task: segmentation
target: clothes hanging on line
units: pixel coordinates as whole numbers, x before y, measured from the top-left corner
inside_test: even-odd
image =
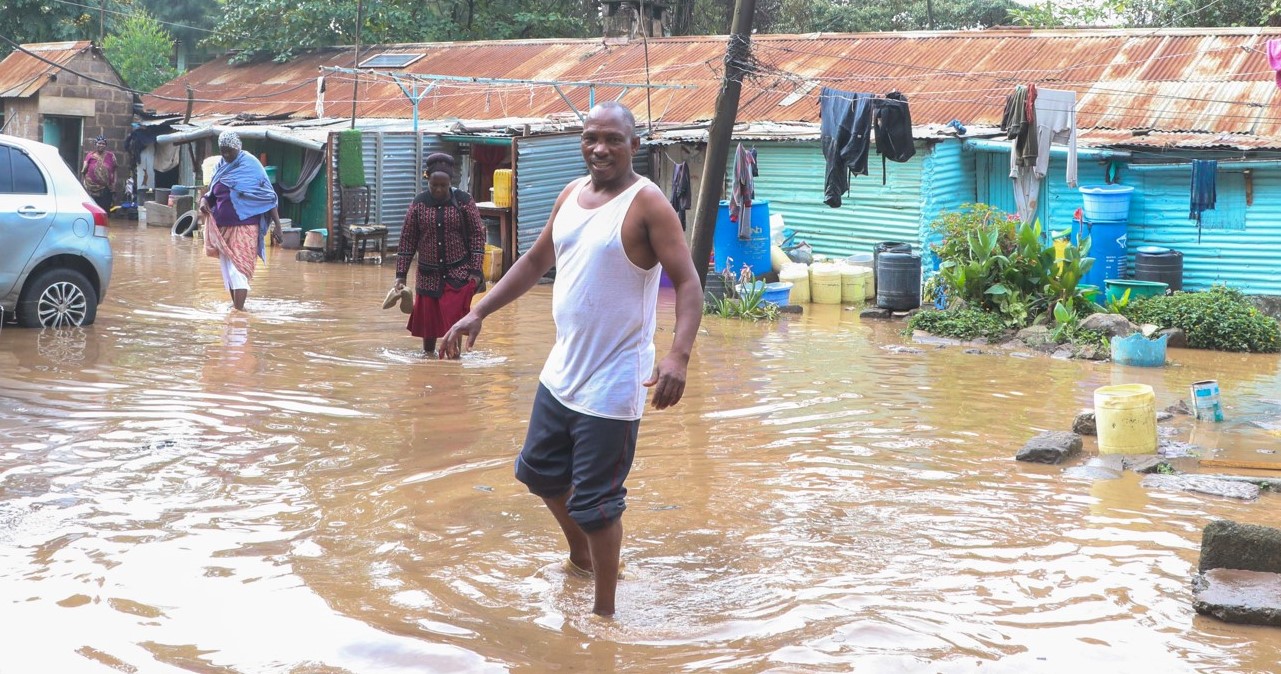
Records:
[[[1276,72],[1275,79],[1277,86],[1281,89],[1281,39],[1270,39],[1266,44],[1266,52],[1270,67]]]
[[[884,160],[906,162],[916,153],[911,133],[911,117],[906,97],[898,92],[892,92],[884,98],[877,98],[874,94],[848,92],[825,87],[820,92],[820,139],[825,162],[824,203],[833,208],[840,207],[843,194],[848,193],[850,176],[868,175],[868,158],[874,136],[878,153],[883,157],[883,184],[884,180]]]
[[[1199,244],[1202,221],[1202,213],[1206,210],[1214,210],[1217,198],[1216,189],[1217,160],[1192,160],[1190,213],[1189,217],[1197,222]]]
[[[1037,143],[1035,169],[1038,176],[1044,178],[1048,170],[1051,146],[1056,143],[1067,146],[1066,183],[1073,188],[1077,185],[1078,169],[1076,115],[1076,92],[1065,90],[1039,89],[1036,94],[1034,107]]]
[[[734,165],[732,190],[729,208],[729,219],[738,224],[738,238],[745,240],[752,239],[751,214],[751,208],[754,197],[755,156],[743,147],[741,143],[736,147]]]
[[[1035,165],[1038,154],[1036,124],[1034,117],[1034,109],[1029,109],[1028,102],[1029,88],[1024,85],[1016,85],[1013,93],[1007,96],[1005,109],[1000,128],[1005,131],[1009,140],[1013,140],[1010,159],[1010,178],[1017,177],[1020,167],[1031,167]]]
[[[675,164],[672,177],[670,202],[680,221],[682,229],[686,229],[686,212],[691,206],[691,186],[690,175],[687,163],[681,162]]]
[[[882,157],[882,185],[887,183],[887,160],[898,162],[905,162],[915,155],[915,147],[912,135],[912,123],[907,97],[900,92],[895,91],[888,94],[883,99],[874,99],[874,121],[873,126],[877,151]]]

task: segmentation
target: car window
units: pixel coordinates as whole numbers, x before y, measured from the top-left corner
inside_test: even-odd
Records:
[[[47,192],[44,176],[33,160],[23,152],[17,151],[10,151],[12,192],[16,194],[43,194]]]
[[[0,194],[12,193],[12,189],[10,155],[10,149],[8,146],[0,145]]]

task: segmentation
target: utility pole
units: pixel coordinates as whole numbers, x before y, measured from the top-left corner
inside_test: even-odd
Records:
[[[105,12],[106,0],[100,0],[99,31],[99,36],[98,45],[101,46],[103,42],[105,34]]]
[[[351,129],[355,129],[356,123],[359,76],[359,54],[361,31],[363,20],[363,0],[358,0],[357,5],[357,16],[355,36],[355,53],[353,59],[353,71],[355,71],[353,78],[352,106],[351,119]]]
[[[717,213],[723,191],[727,158],[737,114],[742,80],[745,75],[756,0],[736,0],[729,42],[727,49],[722,87],[718,95],[713,121],[709,129],[704,166],[699,185],[699,195],[692,226],[692,258],[701,283],[705,286],[709,258],[711,254]]]

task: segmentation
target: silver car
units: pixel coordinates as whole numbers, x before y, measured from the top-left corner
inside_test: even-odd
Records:
[[[6,135],[0,135],[0,308],[5,318],[14,313],[19,324],[26,327],[85,326],[93,323],[110,280],[112,265],[107,214],[92,200],[54,146]]]

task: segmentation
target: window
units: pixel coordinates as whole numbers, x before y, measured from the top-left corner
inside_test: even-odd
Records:
[[[39,168],[32,159],[22,152],[11,149],[10,153],[11,165],[12,192],[16,194],[45,194],[47,190],[44,176]]]
[[[386,53],[371,57],[360,63],[358,67],[365,68],[375,68],[396,69],[403,68],[422,58],[424,54],[402,53]]]
[[[12,193],[12,186],[10,162],[10,149],[8,146],[0,145],[0,194]]]

